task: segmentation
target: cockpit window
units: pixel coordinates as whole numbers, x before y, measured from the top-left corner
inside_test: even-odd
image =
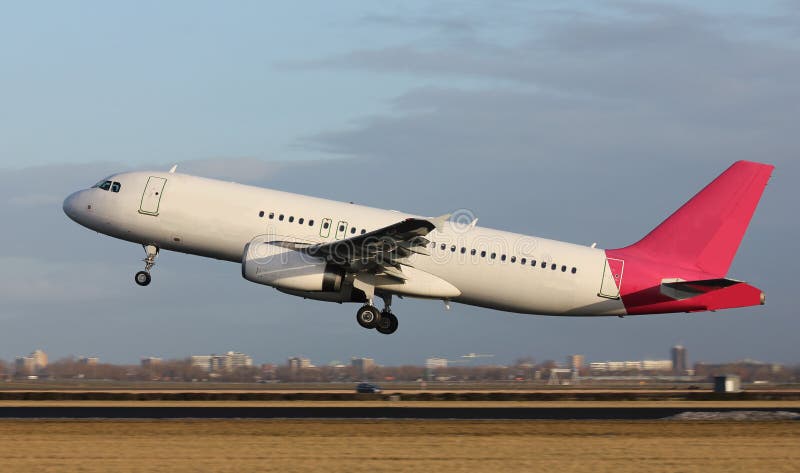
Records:
[[[107,191],[118,193],[121,189],[121,183],[111,180],[105,179],[92,186],[92,188],[98,188]]]
[[[103,188],[104,184],[106,186],[104,190],[108,190],[110,188],[110,184],[114,181],[112,181],[112,176],[114,175],[110,175],[97,182],[94,186],[93,184],[92,188]]]

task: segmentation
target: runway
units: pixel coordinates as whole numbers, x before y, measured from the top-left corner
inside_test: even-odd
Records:
[[[790,412],[800,415],[800,408],[727,408],[723,407],[705,408],[681,407],[378,407],[282,407],[163,406],[4,406],[0,407],[0,418],[34,419],[425,419],[504,420],[653,420],[667,418],[688,412],[736,412],[745,411],[765,413]]]

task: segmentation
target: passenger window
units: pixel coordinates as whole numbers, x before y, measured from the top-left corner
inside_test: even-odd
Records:
[[[475,256],[477,252],[476,249],[471,249],[471,250],[470,254],[474,256],[474,254]]]
[[[345,231],[345,227],[344,225],[340,225],[339,228],[339,232],[343,232]]]
[[[350,233],[353,234],[357,233],[356,232],[356,228],[354,227],[353,227],[350,229]]]
[[[514,256],[513,256],[510,258],[510,262],[513,263],[517,262],[516,261],[516,257]]]
[[[121,184],[118,182],[113,182],[111,186],[111,191],[117,193],[119,192],[121,188]]]
[[[260,216],[258,217],[263,217],[264,215],[264,211],[260,211],[258,215]]]
[[[486,251],[484,250],[485,251],[481,251],[481,257],[486,257]]]
[[[496,253],[491,253],[491,259],[495,259],[496,257]]]
[[[301,224],[301,226],[304,222],[304,217],[303,219],[302,217],[298,219],[298,224]]]
[[[557,266],[556,264],[552,264],[551,267],[552,270],[556,270]]]
[[[544,260],[541,264],[541,268],[544,269],[547,267],[547,264]]]
[[[292,216],[290,216],[288,220],[290,223],[294,221],[294,217]]]
[[[366,232],[366,230],[365,229],[361,229],[360,234],[365,234]]]
[[[308,225],[311,226],[315,225],[314,224],[314,220],[312,219],[308,221]]]
[[[531,262],[531,266],[534,267],[536,266],[537,262],[535,259],[532,259]]]
[[[573,274],[576,274],[577,270],[576,266],[575,268],[574,266],[571,270],[572,275]]]
[[[284,220],[284,216],[285,215],[281,214],[279,216],[279,221],[283,221]]]
[[[327,221],[323,223],[323,227],[324,229],[328,229],[329,227],[329,221],[328,223]]]
[[[442,250],[445,250],[446,248],[446,246],[443,242],[440,246],[441,251]]]
[[[465,254],[466,253],[466,249],[465,247],[461,247],[461,251],[460,249],[461,254]]]
[[[275,212],[270,212],[269,217],[269,219],[274,219],[275,214],[273,213]]]
[[[502,255],[501,256],[501,261],[505,261],[506,259],[506,255],[504,254]]]
[[[455,252],[456,251],[456,247],[455,245],[451,245],[451,252]]]
[[[521,264],[524,265],[526,264],[526,258],[522,258],[520,261]]]
[[[565,265],[562,265],[561,270],[562,272],[566,272],[567,268]]]

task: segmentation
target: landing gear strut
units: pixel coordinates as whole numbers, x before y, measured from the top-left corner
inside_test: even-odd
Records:
[[[136,273],[135,278],[136,283],[141,286],[146,286],[150,284],[152,277],[151,279],[150,271],[155,264],[155,260],[160,250],[154,245],[142,245],[146,253],[146,258],[142,260],[145,262],[145,269]]]

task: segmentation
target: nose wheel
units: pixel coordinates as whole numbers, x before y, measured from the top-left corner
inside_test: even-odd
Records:
[[[145,262],[145,269],[136,273],[135,278],[135,282],[140,286],[145,286],[149,285],[152,279],[150,273],[150,271],[155,264],[155,260],[160,250],[154,245],[142,245],[146,253],[146,258],[142,260]]]
[[[135,281],[138,285],[142,286],[146,286],[150,284],[152,278],[151,277],[150,273],[145,271],[140,271],[136,273],[135,277]]]

